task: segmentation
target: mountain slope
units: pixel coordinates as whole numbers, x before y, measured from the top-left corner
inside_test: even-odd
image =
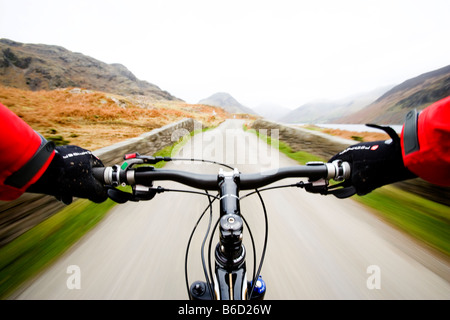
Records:
[[[396,86],[365,108],[353,114],[340,118],[335,122],[342,123],[366,123],[370,122],[382,124],[403,124],[405,116],[409,110],[414,109],[421,110],[432,103],[450,95],[450,65],[424,74],[408,80]]]
[[[0,39],[0,84],[15,88],[33,90],[50,90],[58,88],[78,87],[123,95],[144,95],[160,100],[180,100],[153,84],[138,79],[124,66],[120,64],[108,64],[82,54],[72,52],[62,47],[38,44],[25,44],[6,39]]]
[[[381,87],[371,91],[354,95],[350,97],[339,100],[331,101],[325,101],[311,102],[303,105],[287,114],[280,119],[280,121],[290,123],[333,123],[337,119],[341,118],[342,116],[351,114],[365,107],[374,101],[393,86],[387,86],[385,87]]]
[[[0,85],[0,102],[16,114],[35,130],[49,140],[53,140],[58,144],[70,143],[91,150],[102,148],[127,139],[133,138],[165,125],[179,121],[185,118],[192,118],[202,123],[206,126],[216,126],[230,116],[222,108],[199,105],[190,105],[180,101],[154,100],[145,96],[125,96],[97,91],[74,88],[32,91],[8,87]]]
[[[200,104],[214,106],[223,108],[226,111],[230,113],[237,113],[256,114],[253,110],[245,106],[240,103],[234,98],[229,94],[224,92],[216,93],[209,97],[201,100],[197,103]]]

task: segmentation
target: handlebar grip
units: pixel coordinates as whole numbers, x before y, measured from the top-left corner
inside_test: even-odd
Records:
[[[99,181],[103,184],[105,183],[104,173],[106,168],[104,167],[93,167],[92,169],[92,173],[95,179],[97,179]]]
[[[342,181],[342,180],[350,178],[351,174],[351,167],[349,163],[344,161],[338,160],[336,160],[330,163],[324,163],[327,167],[328,172],[328,176],[327,179],[333,179],[336,181]]]

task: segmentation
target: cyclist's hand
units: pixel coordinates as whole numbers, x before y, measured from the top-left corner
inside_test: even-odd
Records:
[[[56,153],[50,165],[40,179],[26,191],[31,192],[52,195],[66,204],[72,203],[72,197],[76,197],[85,198],[98,203],[105,201],[107,198],[107,192],[103,185],[92,176],[92,167],[103,167],[103,163],[89,151],[73,145],[61,146],[56,147]]]
[[[391,140],[360,143],[349,147],[348,148],[332,157],[329,161],[340,160],[349,162],[351,167],[351,178],[345,181],[344,186],[348,188],[353,188],[349,195],[355,194],[364,195],[381,186],[399,181],[417,177],[407,169],[403,163],[400,140],[397,134],[392,128],[373,125],[369,126],[381,129],[388,133],[391,138]]]

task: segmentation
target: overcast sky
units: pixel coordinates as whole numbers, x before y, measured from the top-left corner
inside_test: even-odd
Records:
[[[340,98],[390,84],[396,84],[415,76],[450,64],[450,0],[276,0],[272,1],[256,0],[141,0],[13,0],[0,0],[0,37],[22,42],[58,45],[108,63],[122,63],[139,78],[150,82],[192,104],[217,92],[228,92],[245,105],[252,107],[267,103],[274,103],[292,109],[312,100]]]

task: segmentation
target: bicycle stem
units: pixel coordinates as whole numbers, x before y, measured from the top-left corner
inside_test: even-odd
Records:
[[[239,173],[236,168],[233,172],[225,172],[221,170],[218,177],[219,178],[220,212],[221,217],[220,222],[220,241],[218,245],[218,250],[216,250],[216,260],[225,268],[234,268],[239,267],[242,262],[245,261],[245,250],[242,245],[243,231],[243,221],[240,215],[239,194]]]
[[[247,292],[246,263],[245,265],[246,251],[242,242],[243,238],[243,220],[240,213],[239,194],[240,175],[238,170],[234,168],[234,171],[226,172],[220,170],[218,177],[218,181],[220,200],[220,238],[215,250],[215,275],[218,280],[216,292],[222,299],[245,299]]]

